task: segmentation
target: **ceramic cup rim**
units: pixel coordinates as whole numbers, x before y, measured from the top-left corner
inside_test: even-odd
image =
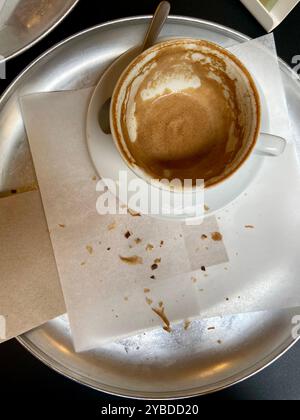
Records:
[[[120,117],[116,110],[119,96],[126,87],[126,77],[137,67],[140,62],[150,54],[163,48],[171,47],[177,44],[187,44],[200,43],[220,52],[222,54],[238,67],[239,71],[245,76],[251,89],[247,88],[251,93],[256,105],[256,110],[253,106],[254,115],[256,112],[256,117],[252,124],[256,123],[252,140],[247,152],[239,164],[231,171],[221,179],[210,185],[205,185],[205,189],[211,189],[222,184],[238,172],[241,167],[246,163],[252,154],[258,141],[261,129],[262,113],[262,107],[259,92],[253,77],[250,72],[238,57],[223,47],[213,42],[196,38],[177,37],[171,39],[165,40],[158,43],[141,53],[131,61],[129,65],[124,70],[118,80],[113,92],[110,109],[110,122],[112,137],[119,153],[126,164],[137,176],[153,186],[173,192],[174,190],[166,188],[163,183],[151,177],[147,172],[137,165],[133,164],[134,156],[128,157],[122,145],[121,135],[118,130],[117,125],[117,121]],[[197,191],[197,186],[194,186],[186,192]],[[203,189],[203,186],[199,188]]]

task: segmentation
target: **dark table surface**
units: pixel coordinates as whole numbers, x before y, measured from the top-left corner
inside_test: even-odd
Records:
[[[36,360],[20,346],[16,340],[0,345],[0,355],[1,401],[7,396],[13,396],[17,399],[24,397],[46,399],[50,401],[60,400],[79,401],[84,400],[96,402],[98,410],[103,406],[110,404],[126,406],[131,402],[125,400],[107,396],[79,385],[53,372]],[[79,4],[63,23],[42,41],[25,53],[7,64],[7,80],[0,80],[0,94],[26,66],[43,52],[63,39],[81,30],[106,21],[126,16],[145,14],[151,14],[159,0],[99,1],[81,0]],[[204,397],[194,399],[192,403],[197,404],[205,400],[300,400],[300,342],[295,347],[274,364],[253,378],[220,393]],[[172,8],[172,14],[191,16],[216,22],[231,27],[244,33],[251,37],[256,37],[266,34],[264,30],[238,0],[171,0]],[[275,35],[279,56],[292,66],[292,57],[300,54],[300,3],[289,17],[275,31]]]

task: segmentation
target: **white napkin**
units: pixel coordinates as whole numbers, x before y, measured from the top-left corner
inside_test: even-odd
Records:
[[[118,216],[99,216],[96,211],[96,204],[99,193],[96,192],[97,179],[87,151],[85,139],[85,115],[91,92],[90,88],[78,91],[31,95],[22,98],[22,108],[51,238],[69,317],[76,350],[81,351],[95,347],[107,341],[157,327],[166,327],[164,320],[152,310],[163,310],[171,324],[199,315],[199,309],[195,282],[191,275],[184,280],[177,275],[228,261],[227,254],[222,241],[213,241],[211,237],[219,228],[215,218],[210,218],[200,227],[190,226],[180,223],[162,221],[148,217]],[[130,266],[128,259],[133,257],[135,264]],[[203,234],[207,234],[207,241],[202,239]]]
[[[263,94],[264,98],[261,98],[265,101],[268,108],[268,115],[270,124],[269,133],[286,138],[289,143],[292,139],[290,122],[287,107],[285,92],[281,77],[280,69],[278,63],[277,51],[273,34],[269,34],[243,44],[238,44],[228,49],[234,54],[237,55],[254,77],[259,89]]]
[[[230,50],[237,55],[253,75],[267,103],[269,115],[270,133],[284,137],[289,144],[283,156],[272,158],[264,158],[262,170],[258,174],[249,189],[230,206],[218,214],[229,257],[230,265],[221,266],[213,267],[209,270],[209,278],[204,279],[202,286],[205,292],[202,296],[203,306],[202,317],[220,316],[231,313],[251,312],[300,306],[300,285],[297,274],[300,270],[298,233],[300,226],[300,175],[297,152],[295,145],[300,140],[291,128],[285,94],[280,72],[273,33],[255,40],[234,46]],[[255,159],[261,159],[258,155]]]

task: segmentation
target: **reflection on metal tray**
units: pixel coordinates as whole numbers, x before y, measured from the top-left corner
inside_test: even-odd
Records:
[[[0,62],[2,58],[9,59],[21,53],[33,45],[49,33],[56,25],[62,21],[73,8],[79,0],[0,0]]]
[[[21,337],[20,342],[39,359],[64,375],[96,389],[115,394],[132,397],[164,399],[198,395],[218,390],[249,377],[269,364],[295,343],[291,336],[291,321],[296,309],[229,316],[213,320],[217,332],[213,337],[209,330],[212,320],[195,322],[184,336],[179,330],[168,336],[160,330],[111,344],[88,353],[76,354],[73,349],[67,317],[59,318]],[[113,59],[140,40],[149,20],[148,16],[131,19],[124,19],[97,27],[77,35],[55,47],[32,65],[9,89],[0,101],[0,131],[5,130],[7,136],[0,138],[0,191],[24,188],[35,183],[35,178],[18,103],[18,94],[80,88],[94,85],[102,72]],[[247,40],[246,36],[218,25],[190,18],[171,17],[164,29],[162,37],[182,36],[208,39],[227,47]],[[288,99],[291,120],[296,133],[300,135],[299,109],[300,103],[299,85],[286,65],[282,61],[281,68]],[[215,347],[215,340],[223,344]]]

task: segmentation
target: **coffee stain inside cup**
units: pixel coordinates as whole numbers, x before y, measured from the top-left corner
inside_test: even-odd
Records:
[[[218,183],[233,173],[245,160],[255,145],[260,126],[260,109],[259,98],[254,83],[246,69],[234,56],[214,44],[205,41],[173,40],[156,46],[142,55],[131,64],[121,79],[113,99],[112,111],[115,136],[121,151],[128,163],[139,168],[152,178],[172,180],[176,179],[189,180],[195,185],[197,180],[204,180],[206,187]]]

